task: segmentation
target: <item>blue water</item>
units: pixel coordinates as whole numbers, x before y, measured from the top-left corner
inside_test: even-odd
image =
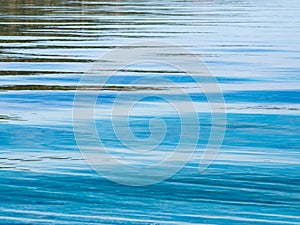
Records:
[[[0,224],[300,224],[300,101],[299,62],[300,50],[299,39],[300,8],[298,0],[284,1],[256,1],[248,0],[226,1],[155,1],[107,1],[31,0],[25,1],[16,0],[0,3],[0,87],[11,85],[11,89],[0,91],[0,220]],[[72,107],[76,90],[14,90],[21,85],[56,85],[64,87],[77,84],[94,60],[118,46],[141,40],[165,41],[183,46],[201,58],[213,73],[223,91],[226,104],[226,131],[222,147],[216,159],[205,172],[199,173],[199,164],[211,130],[211,117],[203,105],[207,100],[204,94],[191,90],[191,98],[197,107],[201,131],[197,150],[190,161],[176,174],[163,182],[143,187],[134,187],[118,184],[99,176],[84,160],[76,143],[72,123]],[[188,88],[193,81],[180,72],[158,65],[154,67],[142,65],[122,71],[112,84],[128,84],[137,77],[150,76],[165,77]],[[133,132],[142,139],[149,135],[148,120],[172,109],[154,98],[149,98],[136,107],[138,116],[132,118]],[[98,102],[100,111],[96,116],[96,125],[108,147],[123,149],[113,134],[110,120],[104,115],[119,93],[118,91],[105,91]],[[161,148],[167,152],[173,149],[178,141],[177,124],[179,119],[171,113],[161,116],[169,126],[168,135]],[[141,92],[129,91],[128,100]],[[137,163],[147,163],[142,160]]]

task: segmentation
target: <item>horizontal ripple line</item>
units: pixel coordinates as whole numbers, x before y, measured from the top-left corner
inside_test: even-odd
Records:
[[[82,86],[71,86],[51,85],[9,85],[5,86],[0,86],[0,91],[7,91],[12,90],[16,91],[31,90],[59,90],[63,91],[74,90],[91,91],[96,90],[94,91],[101,90],[105,90],[122,91],[126,91],[147,90],[163,90],[166,88],[159,88],[140,86],[111,86],[113,85],[107,86],[86,86],[88,85]]]

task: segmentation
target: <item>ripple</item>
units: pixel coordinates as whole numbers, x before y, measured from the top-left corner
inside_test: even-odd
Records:
[[[1,120],[8,121],[10,120],[15,121],[22,121],[24,120],[20,117],[16,116],[2,115],[0,115],[0,123],[1,121]]]
[[[88,85],[82,86],[71,86],[51,85],[9,85],[7,86],[0,86],[0,91],[7,91],[11,90],[15,91],[34,90],[45,90],[66,91],[76,91],[74,90],[81,91],[94,91],[101,90],[120,91],[128,91],[149,90],[164,90],[164,88],[147,87],[139,86],[111,86],[113,85],[107,86],[86,86]]]

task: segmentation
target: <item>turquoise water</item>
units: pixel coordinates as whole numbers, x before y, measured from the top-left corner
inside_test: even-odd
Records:
[[[298,1],[256,1],[248,0],[226,1],[106,1],[30,0],[26,1],[17,0],[0,3],[1,54],[0,63],[0,172],[0,224],[7,224],[300,224],[300,145],[299,32],[300,14]],[[205,95],[191,92],[191,97],[198,109],[201,134],[198,144],[199,149],[194,156],[180,172],[161,183],[143,187],[133,187],[117,184],[100,176],[88,166],[81,155],[75,140],[72,124],[72,107],[76,89],[68,88],[77,85],[81,77],[94,61],[108,51],[135,41],[146,41],[150,40],[170,42],[184,47],[200,57],[216,77],[224,93],[227,115],[227,128],[222,147],[214,163],[203,173],[199,173],[199,163],[211,129],[211,118],[204,105]],[[186,88],[190,88],[192,82],[182,74],[160,65],[143,65],[121,71],[121,75],[111,83],[125,85],[137,76],[162,76],[175,81]],[[133,124],[136,135],[142,137],[149,135],[148,124],[149,117],[170,110],[165,104],[149,97],[136,110],[142,114]],[[120,148],[118,141],[111,136],[110,121],[99,112],[96,118],[97,129],[104,133],[107,145]],[[107,110],[119,92],[106,90],[99,107]],[[177,129],[171,129],[169,140],[163,144],[165,149],[172,149],[178,139]],[[173,115],[164,117],[166,122],[176,127],[179,119]],[[133,90],[127,94],[133,96],[139,93]]]

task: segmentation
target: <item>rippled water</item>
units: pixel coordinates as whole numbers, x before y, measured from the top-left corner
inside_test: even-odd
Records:
[[[168,1],[124,1],[13,0],[0,3],[1,56],[0,61],[0,175],[0,223],[83,224],[232,224],[300,224],[300,137],[299,40],[300,8],[298,0],[284,1],[254,1],[250,0],[222,1]],[[101,177],[89,167],[83,159],[76,144],[72,127],[72,105],[76,87],[81,77],[94,61],[108,51],[135,41],[146,41],[150,40],[170,42],[184,47],[201,58],[215,75],[224,93],[227,115],[227,129],[223,145],[217,159],[205,173],[199,173],[199,160],[202,154],[197,154],[178,174],[159,184],[143,187],[133,187],[116,184]],[[157,75],[176,79],[178,72],[165,67],[143,65],[124,70],[116,84],[126,85],[133,76]],[[202,111],[203,96],[194,94],[192,98],[200,109],[201,134],[203,138],[199,140],[200,149],[205,146],[211,122],[206,111]],[[107,106],[120,90],[106,90],[103,105]],[[141,109],[150,113],[161,112],[152,105],[152,100],[146,100]],[[147,115],[136,125],[138,135],[145,135]],[[99,114],[98,127],[106,129],[106,122]],[[190,80],[180,79],[182,87],[189,87]],[[116,143],[112,138],[108,143],[115,147]],[[129,94],[134,95],[137,90],[131,89]]]

